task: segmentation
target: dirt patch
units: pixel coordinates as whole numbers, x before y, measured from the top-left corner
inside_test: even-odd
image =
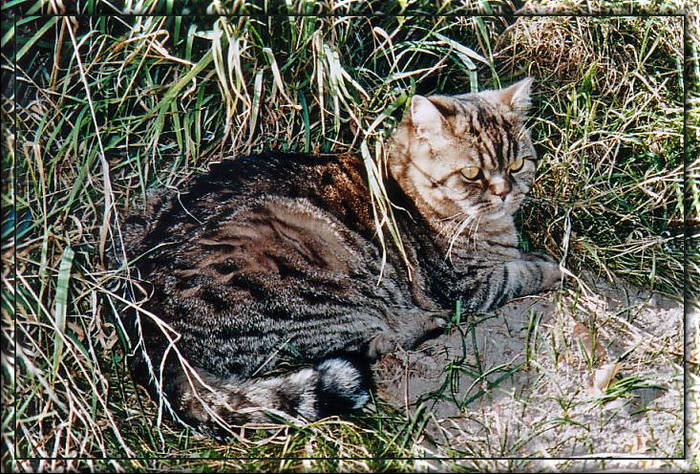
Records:
[[[380,397],[425,425],[422,447],[425,456],[543,457],[602,456],[677,457],[683,454],[683,302],[619,283],[608,284],[588,278],[577,290],[562,290],[551,294],[519,299],[492,313],[466,316],[445,335],[422,345],[418,350],[393,354],[381,359],[375,366]]]

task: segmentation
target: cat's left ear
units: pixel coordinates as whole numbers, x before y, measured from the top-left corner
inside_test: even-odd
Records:
[[[433,102],[424,96],[416,95],[412,97],[410,113],[411,115],[411,120],[419,136],[426,137],[436,137],[440,135],[442,130],[442,115]]]
[[[531,104],[531,88],[533,81],[533,77],[528,77],[504,89],[498,90],[498,101],[518,112],[523,113],[527,111]]]

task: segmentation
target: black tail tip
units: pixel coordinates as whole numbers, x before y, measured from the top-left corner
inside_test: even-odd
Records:
[[[371,377],[369,369],[363,370],[364,367],[357,362],[346,358],[331,358],[323,361],[316,366],[319,375],[317,390],[318,409],[320,417],[335,415],[346,413],[362,408],[370,399]]]

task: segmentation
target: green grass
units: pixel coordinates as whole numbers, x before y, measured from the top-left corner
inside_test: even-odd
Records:
[[[165,423],[156,428],[157,409],[128,376],[124,360],[129,350],[117,319],[124,307],[120,288],[128,278],[127,268],[109,268],[107,257],[120,239],[120,218],[142,205],[147,188],[179,187],[213,161],[270,148],[316,152],[354,152],[364,158],[369,170],[379,239],[399,241],[381,183],[384,143],[414,93],[461,93],[506,85],[529,74],[535,77],[535,103],[530,122],[541,162],[532,198],[519,215],[522,245],[552,253],[575,275],[591,272],[679,297],[683,288],[684,204],[689,234],[688,296],[696,297],[700,282],[697,264],[700,97],[697,51],[691,43],[685,79],[688,90],[687,179],[683,195],[683,107],[682,18],[457,17],[410,16],[436,10],[432,2],[291,2],[291,7],[220,1],[213,11],[244,14],[277,13],[281,16],[83,17],[73,24],[69,17],[31,16],[52,11],[37,0],[5,1],[2,14],[16,15],[17,23],[2,22],[2,75],[11,74],[13,46],[17,55],[16,80],[3,82],[2,278],[3,466],[18,470],[64,467],[113,470],[414,470],[414,461],[377,459],[414,456],[429,412],[418,412],[413,419],[380,403],[348,421],[328,420],[308,427],[219,445]],[[564,348],[546,342],[537,314],[527,323],[526,365],[481,368],[471,320],[459,311],[455,322],[465,334],[464,359],[447,368],[442,394],[467,408],[484,394],[482,382],[495,387],[529,367],[548,347],[556,361]],[[173,457],[359,457],[357,461],[230,460],[216,464],[199,461],[15,461],[14,446],[19,457]],[[508,12],[511,1],[480,1],[460,12]],[[178,14],[177,2],[145,0],[142,11]],[[407,16],[367,17],[291,16],[287,14],[381,12]],[[82,2],[81,13],[112,13],[118,2]],[[581,2],[548,2],[549,11],[577,11]],[[640,382],[631,375],[610,389],[623,394]],[[471,375],[475,387],[454,387],[456,373]],[[697,14],[688,24],[689,36],[698,39]],[[630,11],[630,1],[610,5],[613,11]],[[656,2],[648,8],[677,8],[680,3]],[[191,11],[203,15],[209,3],[200,1]],[[454,12],[458,5],[447,0],[439,11]],[[532,431],[554,429],[548,423]]]

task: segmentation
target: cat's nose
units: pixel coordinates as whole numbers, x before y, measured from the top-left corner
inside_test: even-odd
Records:
[[[511,190],[510,182],[503,180],[495,183],[491,183],[490,190],[492,194],[500,197],[503,202]]]
[[[496,195],[500,197],[502,201],[505,201],[507,196],[509,192],[507,191],[505,191],[501,193],[493,193]]]

